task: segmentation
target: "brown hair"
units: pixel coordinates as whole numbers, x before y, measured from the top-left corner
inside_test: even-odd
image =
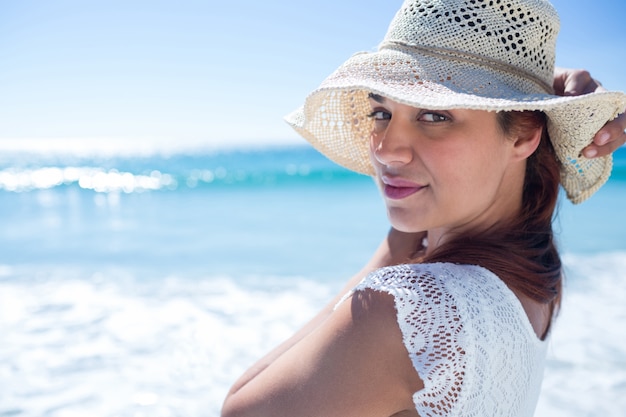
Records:
[[[560,181],[560,169],[547,133],[545,115],[538,111],[511,111],[498,113],[497,120],[504,134],[519,132],[529,129],[543,128],[542,137],[537,149],[527,160],[521,211],[517,218],[505,224],[500,224],[482,233],[470,233],[458,236],[434,250],[431,254],[420,260],[422,262],[450,262],[483,266],[497,275],[512,289],[542,303],[549,303],[553,314],[560,304],[562,284],[561,261],[554,240],[552,222],[558,198],[558,188]]]

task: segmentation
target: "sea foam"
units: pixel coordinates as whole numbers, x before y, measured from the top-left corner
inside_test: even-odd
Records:
[[[78,270],[57,270],[31,278],[16,279],[31,272],[4,266],[0,283],[0,334],[4,335],[0,349],[0,415],[39,416],[217,416],[228,388],[247,367],[305,323],[337,291],[338,283],[321,283],[310,277],[239,277],[217,276],[191,280],[175,276],[140,279],[127,271],[111,270],[85,276]],[[554,328],[544,384],[536,416],[621,416],[626,405],[623,393],[626,386],[626,337],[622,331],[626,313],[623,302],[626,296],[626,282],[620,279],[626,266],[626,252],[591,257],[565,256],[569,276],[563,308]]]

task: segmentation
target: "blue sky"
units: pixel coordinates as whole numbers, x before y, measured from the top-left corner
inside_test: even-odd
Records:
[[[354,52],[374,49],[384,35],[388,24],[401,2],[388,0],[373,1],[339,0],[294,1],[134,0],[1,0],[0,5],[0,144],[27,142],[33,138],[47,141],[70,139],[87,144],[110,142],[131,145],[136,142],[225,146],[244,143],[299,143],[299,139],[281,119],[284,115],[300,105],[305,96],[326,76]],[[557,59],[559,65],[589,68],[609,89],[626,90],[625,54],[623,50],[626,3],[622,0],[596,0],[592,2],[553,0],[562,20]]]

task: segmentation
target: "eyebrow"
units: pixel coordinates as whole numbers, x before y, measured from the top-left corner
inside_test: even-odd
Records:
[[[369,93],[367,97],[381,104],[385,102],[385,98],[383,96],[373,93]]]

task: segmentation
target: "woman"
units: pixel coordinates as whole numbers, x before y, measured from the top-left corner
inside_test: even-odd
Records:
[[[607,179],[611,168],[610,157],[588,159],[580,153],[603,154],[622,140],[623,126],[608,144],[602,134],[617,129],[615,122],[599,132],[596,145],[591,144],[595,133],[626,108],[626,95],[604,91],[577,97],[555,97],[552,85],[554,54],[558,17],[552,7],[543,0],[407,0],[395,17],[378,52],[354,55],[307,98],[304,107],[287,118],[291,125],[325,155],[352,170],[373,176],[381,189],[393,230],[367,267],[350,281],[342,294],[303,329],[256,364],[233,387],[224,404],[223,416],[528,416],[533,414],[540,388],[548,337],[561,298],[561,262],[555,246],[551,224],[560,182],[571,200],[578,203],[590,197]],[[557,72],[555,86],[564,94],[567,76]]]

